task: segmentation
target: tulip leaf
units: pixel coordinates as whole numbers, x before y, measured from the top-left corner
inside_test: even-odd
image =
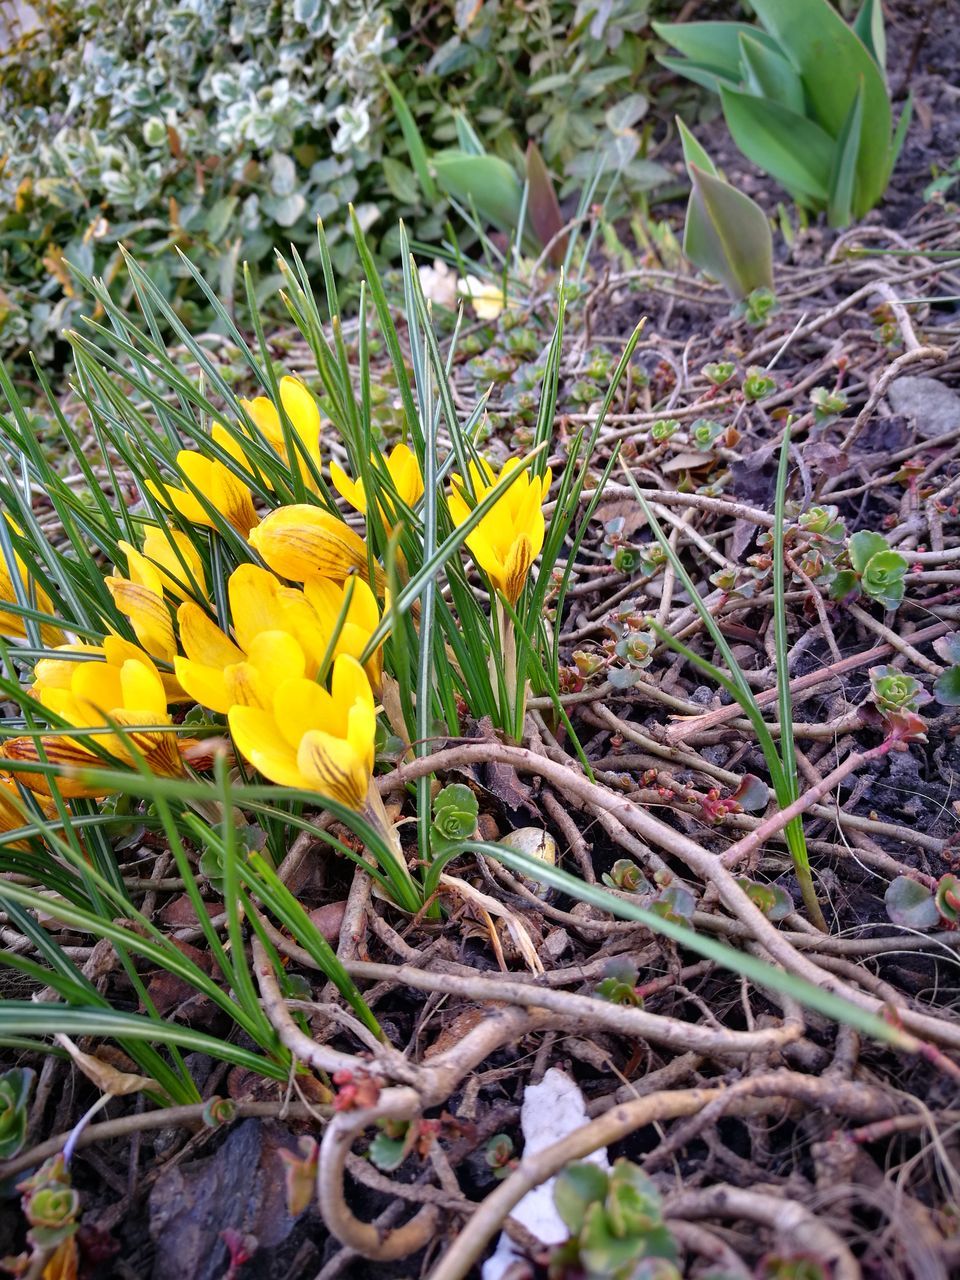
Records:
[[[848,225],[851,220],[853,212],[857,165],[863,122],[863,105],[864,101],[863,84],[861,80],[847,119],[836,144],[830,182],[830,194],[828,206],[828,221],[832,227],[841,227]]]
[[[563,225],[563,219],[555,187],[542,155],[536,144],[531,140],[528,144],[526,156],[526,172],[528,187],[528,214],[530,225],[544,247],[552,242],[548,255],[550,262],[556,267],[561,267],[566,253],[568,236],[560,235]]]
[[[482,156],[487,154],[481,139],[473,128],[465,114],[461,111],[456,111],[454,116],[458,147],[465,154],[473,156]]]
[[[717,170],[708,154],[684,123],[679,116],[675,118],[683,150],[684,161],[689,171],[691,166],[695,166],[711,176],[719,177]]]
[[[436,154],[433,165],[437,183],[444,193],[468,207],[473,204],[480,216],[499,229],[507,232],[516,231],[521,211],[523,191],[521,182],[511,167],[499,157],[488,155],[472,155],[463,151],[452,150]]]
[[[881,71],[886,70],[886,43],[884,21],[881,0],[865,0],[853,24],[853,29],[876,62]]]
[[[735,299],[742,299],[758,288],[772,288],[772,238],[767,218],[756,203],[717,176],[692,164],[688,166],[693,186],[688,207],[684,234],[683,251],[690,261],[720,281]]]
[[[747,158],[771,175],[801,203],[823,206],[827,203],[834,148],[833,139],[816,123],[780,104],[748,93],[721,86],[720,93],[725,118],[736,145]]]
[[[651,24],[656,34],[690,61],[660,58],[661,64],[675,70],[691,79],[695,79],[690,69],[710,71],[716,79],[724,79],[733,84],[739,83],[741,76],[739,37],[743,35],[750,36],[774,53],[778,53],[777,42],[762,30],[752,25],[738,22],[704,21],[705,22],[665,23],[655,22]]]
[[[828,0],[756,0],[753,6],[766,30],[789,55],[800,73],[814,119],[833,139],[838,137],[847,119],[861,76],[864,88],[864,117],[871,126],[863,131],[858,166],[857,217],[868,210],[881,196],[886,184],[892,119],[888,93],[883,73],[857,33],[847,25]],[[804,150],[804,139],[791,138],[798,151]]]
[[[775,101],[795,112],[803,115],[805,107],[803,86],[799,76],[789,60],[780,53],[772,50],[758,40],[755,35],[742,33],[740,37],[741,65],[746,86],[759,98]]]
[[[719,71],[716,67],[691,61],[686,59],[660,55],[657,60],[664,68],[693,82],[713,93],[718,94],[722,83],[735,88],[739,82],[739,74],[728,76]]]

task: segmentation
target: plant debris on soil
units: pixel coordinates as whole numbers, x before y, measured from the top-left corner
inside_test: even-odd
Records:
[[[525,1089],[558,1067],[583,1091],[595,1146],[629,1158],[654,1178],[688,1274],[945,1279],[960,1272],[958,932],[948,918],[926,931],[892,923],[883,898],[900,875],[929,887],[960,867],[960,720],[952,706],[924,706],[925,737],[860,764],[806,810],[805,827],[827,934],[809,925],[781,829],[735,864],[722,856],[764,817],[729,801],[745,776],[767,777],[763,756],[738,706],[664,645],[624,658],[616,647],[647,614],[712,662],[717,657],[675,573],[650,559],[650,533],[621,469],[607,485],[579,558],[560,635],[564,704],[597,780],[591,785],[547,699],[531,701],[526,747],[508,748],[481,723],[418,763],[445,782],[466,782],[479,799],[484,840],[532,825],[556,839],[559,863],[644,905],[672,884],[691,894],[691,926],[861,999],[919,1038],[930,1052],[903,1054],[771,994],[639,926],[520,881],[486,858],[462,859],[453,870],[507,910],[507,925],[452,896],[444,922],[406,916],[371,892],[370,879],[305,835],[289,853],[285,881],[332,941],[386,1031],[389,1048],[364,1040],[290,939],[274,938],[305,987],[296,1018],[265,980],[262,998],[296,1056],[335,1081],[335,1101],[198,1058],[191,1065],[208,1105],[161,1112],[119,1097],[81,1133],[72,1169],[82,1199],[81,1276],[269,1280],[475,1275],[504,1223],[522,1260],[510,1277],[545,1277],[549,1250],[508,1218],[523,1192],[585,1153],[571,1146],[524,1161],[519,1114]],[[836,602],[800,576],[787,583],[789,662],[801,791],[816,787],[842,763],[877,746],[883,736],[869,704],[871,667],[890,666],[930,686],[945,668],[932,642],[960,628],[960,241],[955,208],[916,202],[956,95],[931,67],[954,65],[957,32],[944,29],[919,54],[916,125],[902,160],[889,226],[877,215],[841,235],[801,231],[778,271],[778,309],[759,330],[732,315],[721,290],[661,266],[608,264],[571,310],[552,463],[556,475],[575,431],[594,422],[610,367],[639,319],[648,322],[600,436],[596,474],[616,443],[773,718],[777,677],[769,575],[746,568],[772,524],[778,449],[790,420],[791,499],[799,510],[832,504],[849,531],[876,531],[909,562],[904,601],[893,615],[866,599]],[[492,380],[490,455],[521,447],[536,412],[525,381],[534,357],[513,339],[526,313],[455,369],[463,405]],[[66,1058],[4,1050],[5,1065],[30,1063],[40,1072],[24,1153],[0,1165],[6,1190],[57,1148],[97,1094]],[[202,963],[202,935],[162,847],[130,853],[143,885],[139,907]],[[136,1000],[114,955],[66,931],[58,939],[114,1005]],[[160,1012],[217,1034],[219,1015],[162,972],[149,988]],[[414,1123],[415,1141],[392,1173],[370,1159],[373,1115]],[[285,1192],[291,1166],[323,1131],[318,1198],[294,1217]],[[730,906],[733,875],[780,890],[775,920]],[[18,1199],[0,1200],[0,1256],[23,1247]],[[308,348],[277,334],[273,354],[309,378]],[[739,388],[754,367],[776,379],[770,394],[749,402]],[[636,814],[657,816],[679,839],[659,847]],[[516,944],[515,919],[525,928],[544,972],[533,973]],[[400,804],[410,765],[384,777],[386,799]],[[493,1137],[507,1134],[514,1154],[499,1169],[487,1156]],[[4,974],[4,995],[42,994],[24,976]],[[704,420],[721,425],[707,449],[691,443],[691,429]],[[29,952],[30,942],[4,919],[3,945]],[[726,360],[736,372],[719,386],[701,369]],[[596,992],[612,976],[630,996],[623,1004]],[[843,402],[832,414],[818,409],[818,388]],[[817,1268],[773,1271],[775,1257]],[[664,420],[678,424],[669,440],[651,434]],[[642,883],[623,879],[625,860],[640,870]],[[401,826],[412,859],[416,836]]]

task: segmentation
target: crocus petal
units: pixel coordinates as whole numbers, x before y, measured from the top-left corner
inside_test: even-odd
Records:
[[[195,597],[205,598],[207,589],[203,562],[191,539],[178,530],[163,530],[151,525],[145,533],[142,553],[144,558],[153,564],[160,578],[163,589],[173,598],[181,600]]]
[[[232,573],[228,582],[228,596],[233,627],[240,648],[245,652],[254,636],[265,630],[280,629],[282,622],[281,611],[277,603],[277,591],[279,584],[275,576],[260,566],[244,563]]]
[[[120,681],[123,707],[135,709],[156,716],[159,724],[166,716],[166,700],[161,680],[157,671],[136,660],[129,660],[124,662],[120,670]]]
[[[505,567],[502,590],[511,604],[515,605],[521,594],[533,560],[532,544],[526,535],[521,535],[512,545]]]
[[[273,709],[275,718],[285,738],[295,749],[306,732],[320,728],[342,737],[347,726],[346,708],[341,708],[326,690],[315,682],[301,678],[283,681],[277,688],[274,697]]]
[[[177,649],[170,613],[163,599],[159,575],[152,571],[157,581],[158,591],[154,591],[149,587],[123,578],[107,577],[106,584],[119,611],[128,618],[140,643],[148,653],[164,661],[171,661]]]
[[[226,714],[234,702],[229,693],[223,668],[204,665],[205,664],[178,656],[174,660],[175,671],[179,683],[189,696],[200,705],[220,714]]]
[[[362,480],[353,481],[335,460],[330,460],[329,471],[332,484],[337,491],[347,502],[351,506],[361,514],[366,515],[367,503]]]
[[[251,765],[271,781],[280,785],[301,789],[309,789],[297,765],[297,753],[281,733],[272,715],[257,708],[235,705],[229,712],[228,722],[235,746]]]
[[[199,606],[191,602],[185,602],[177,611],[181,644],[188,658],[203,665],[220,668],[243,660],[244,654],[209,618]]]
[[[92,768],[103,767],[104,762],[69,739],[61,736],[43,736],[39,740],[29,737],[10,739],[0,743],[0,771],[8,773],[26,788],[45,796],[53,796],[57,792],[65,798],[101,798],[109,790],[101,784],[93,786],[65,776],[54,777],[43,773],[17,769],[16,764],[35,764],[41,762],[41,748],[45,763],[72,768]]]
[[[250,543],[274,572],[287,579],[302,582],[313,576],[326,577],[341,581],[352,573],[368,578],[367,554],[363,540],[343,522],[317,506],[302,504],[295,504],[279,508],[268,514],[250,536]],[[383,572],[375,568],[377,592],[383,589]]]
[[[297,756],[298,766],[310,788],[355,810],[363,809],[369,785],[369,773],[349,742],[319,730],[313,730],[302,737]]]

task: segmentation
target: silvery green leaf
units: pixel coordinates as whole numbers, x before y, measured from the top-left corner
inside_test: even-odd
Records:
[[[306,211],[306,200],[300,192],[281,197],[266,196],[262,202],[263,209],[282,227],[291,227]]]
[[[274,195],[280,197],[289,196],[294,191],[296,184],[296,167],[292,157],[283,153],[277,152],[270,157],[269,164],[271,175],[271,189]]]

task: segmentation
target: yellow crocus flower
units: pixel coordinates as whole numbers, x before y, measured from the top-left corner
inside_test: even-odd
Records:
[[[104,579],[118,609],[130,622],[139,643],[151,656],[164,662],[172,662],[177,649],[171,616],[164,597],[164,580],[156,566],[128,542],[119,542],[119,548],[126,554],[129,578],[114,575]]]
[[[361,665],[348,655],[342,653],[334,662],[330,693],[312,680],[301,677],[288,678],[276,688],[271,709],[236,705],[229,712],[229,726],[237,749],[263,776],[280,785],[313,791],[359,812],[365,809],[373,771],[376,728],[376,712],[372,689]]]
[[[329,648],[349,590],[351,596],[332,657],[346,652],[358,660],[381,618],[370,586],[356,578],[343,585],[317,580],[310,581],[305,592],[282,585],[269,571],[252,565],[242,565],[231,575],[228,590],[234,626],[234,640],[221,631],[195,603],[185,602],[178,611],[181,644],[186,656],[174,659],[178,682],[198,703],[224,715],[236,704],[269,709],[277,684],[292,676],[315,679]],[[383,662],[379,651],[366,665],[371,679],[378,688]]]
[[[53,652],[66,655],[73,654],[77,657],[48,657],[37,661],[34,670],[34,685],[31,692],[39,698],[42,688],[70,689],[78,663],[82,661],[106,661],[104,646],[79,642],[57,646]],[[121,656],[136,661],[146,656],[138,646],[116,635],[111,635],[110,640],[114,662]],[[185,701],[185,694],[172,674],[159,672],[168,704]]]
[[[173,724],[167,710],[167,697],[159,672],[150,657],[119,637],[107,636],[102,645],[105,661],[56,662],[47,679],[34,686],[34,693],[45,706],[76,728],[106,727],[110,722],[126,730],[124,735],[108,733],[96,738],[111,755],[131,763],[134,751],[144,758],[151,771],[166,776],[180,776],[185,772],[175,734],[158,727]],[[85,767],[102,767],[102,762],[81,740],[62,733],[42,736],[42,746],[49,762]],[[36,738],[13,738],[0,746],[0,757],[13,761],[37,761],[40,757]],[[50,784],[44,775],[27,773],[18,775],[15,769],[3,766],[32,790],[50,794]],[[60,789],[65,796],[102,794],[102,789],[90,789],[66,779]],[[63,665],[73,666],[68,685]]]
[[[531,476],[528,470],[516,478],[466,538],[466,544],[477,563],[511,605],[515,605],[521,595],[533,562],[542,549],[545,533],[545,522],[542,507],[551,483],[551,472],[548,467],[542,477]],[[497,476],[487,461],[481,460],[480,466],[470,462],[470,476],[476,503],[481,502],[491,489],[520,465],[518,459],[509,459]],[[472,511],[461,476],[454,476],[447,507],[457,527],[465,522]]]
[[[203,561],[193,541],[185,534],[177,530],[149,526],[145,531],[142,554],[157,569],[164,591],[174,599],[207,598],[207,586]]]
[[[176,456],[177,467],[195,488],[222,517],[245,539],[258,522],[250,489],[223,463],[194,450],[180,450]],[[214,528],[216,524],[192,490],[169,485],[158,486],[147,479],[146,486],[155,499],[168,509],[176,511],[192,524]],[[217,425],[211,436],[232,455],[236,456],[237,446],[227,432]]]
[[[0,608],[0,635],[19,638],[26,638],[25,620],[23,615]],[[0,552],[0,607],[5,603],[20,605],[14,582],[4,556]],[[50,624],[40,623],[38,629],[44,645],[55,645],[64,641],[63,632]],[[38,612],[53,614],[54,608],[50,598],[38,585],[34,584],[32,599]],[[16,571],[23,588],[25,600],[30,601],[30,576],[26,565],[20,556],[14,551]],[[19,527],[7,516],[8,525],[19,534]]]
[[[324,654],[342,613],[343,620],[333,651],[334,658],[344,653],[359,660],[381,620],[380,610],[373,592],[364,580],[355,576],[341,583],[319,578],[308,579],[304,586],[304,596],[316,614],[320,634],[324,639]],[[382,680],[383,659],[381,646],[365,665],[365,670],[375,693],[379,693]]]
[[[283,578],[302,583],[316,576],[341,582],[354,573],[369,582],[366,543],[341,520],[316,505],[293,504],[271,511],[249,536],[250,543],[273,572]],[[385,585],[382,570],[374,565],[374,589],[382,596]]]
[[[415,454],[404,443],[398,443],[388,456],[379,458],[379,466],[386,469],[395,490],[406,507],[413,508],[423,494],[424,488],[421,471]],[[330,461],[330,479],[338,492],[353,508],[363,515],[367,513],[367,497],[362,478],[353,481],[335,461]],[[385,497],[380,509],[383,521],[388,527],[396,522],[397,514],[389,497]],[[377,455],[371,454],[371,461],[376,468],[378,462]]]
[[[286,375],[280,380],[279,388],[281,403],[296,436],[319,475],[321,462],[320,451],[321,416],[314,397],[299,379]],[[294,446],[294,458],[289,455],[278,408],[270,399],[261,396],[253,400],[240,400],[243,406],[269,445],[289,468],[297,463],[306,486],[314,492],[318,492],[318,486],[304,455]]]

